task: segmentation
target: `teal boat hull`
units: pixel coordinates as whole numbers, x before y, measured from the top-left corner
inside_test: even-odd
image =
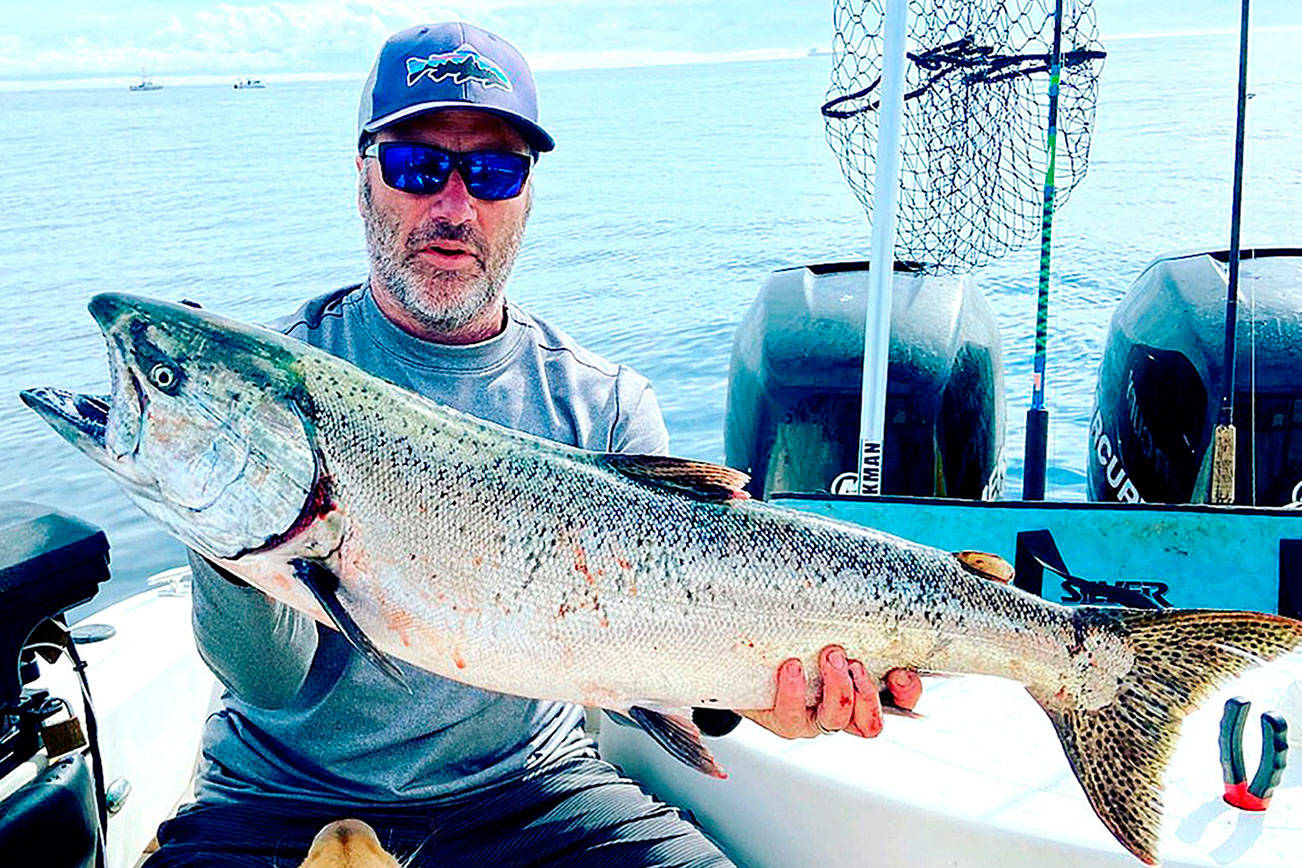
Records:
[[[815,494],[785,494],[772,498],[775,504],[865,526],[948,551],[975,550],[997,554],[1018,567],[1017,584],[1052,601],[1067,604],[1102,602],[1068,579],[1039,565],[1026,549],[1050,538],[1068,572],[1076,577],[1133,591],[1160,605],[1187,608],[1240,609],[1302,616],[1302,509],[1170,505],[1004,501],[988,502],[912,497],[837,497]]]

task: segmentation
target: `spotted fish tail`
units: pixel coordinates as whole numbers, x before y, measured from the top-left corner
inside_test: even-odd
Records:
[[[1269,614],[1207,610],[1122,610],[1081,607],[1072,614],[1079,635],[1103,629],[1121,636],[1136,658],[1133,667],[1120,683],[1117,696],[1110,704],[1095,710],[1059,710],[1042,703],[1053,722],[1070,763],[1095,812],[1123,846],[1148,865],[1157,864],[1162,814],[1163,776],[1178,739],[1181,722],[1221,681],[1302,646],[1302,622]]]

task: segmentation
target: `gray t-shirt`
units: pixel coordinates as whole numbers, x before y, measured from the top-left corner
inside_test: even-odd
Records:
[[[565,703],[529,700],[476,689],[397,662],[414,695],[407,695],[356,653],[339,634],[254,590],[227,581],[194,556],[194,625],[200,653],[227,688],[221,709],[207,721],[197,793],[202,800],[229,800],[256,793],[347,804],[439,801],[506,781],[530,768],[591,748],[581,728],[582,709]],[[468,346],[436,345],[408,335],[383,316],[365,284],[315,298],[278,326],[290,335],[334,353],[385,379],[478,417],[596,452],[666,453],[668,436],[650,383],[629,368],[607,362],[580,347],[566,335],[508,304],[506,329],[494,339]]]

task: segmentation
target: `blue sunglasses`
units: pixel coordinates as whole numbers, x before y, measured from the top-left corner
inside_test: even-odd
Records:
[[[453,171],[458,171],[469,193],[481,200],[505,200],[519,195],[528,176],[532,162],[532,156],[509,151],[487,150],[460,153],[421,143],[385,142],[370,145],[361,154],[378,159],[383,179],[390,188],[411,194],[430,195],[439,193],[449,180]]]

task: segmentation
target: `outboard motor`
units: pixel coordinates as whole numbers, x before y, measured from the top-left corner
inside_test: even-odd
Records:
[[[1209,499],[1213,435],[1224,385],[1225,305],[1229,256],[1227,250],[1172,255],[1155,260],[1141,273],[1113,315],[1096,389],[1087,465],[1088,497],[1095,501],[1201,503]],[[1234,414],[1237,439],[1235,503],[1270,506],[1302,502],[1302,249],[1292,248],[1241,250],[1237,326]]]
[[[783,269],[772,274],[738,327],[733,344],[725,426],[726,463],[752,474],[748,492],[759,498],[775,492],[856,493],[864,323],[868,285],[868,262],[844,262]],[[883,494],[995,499],[1002,488],[1005,412],[1000,334],[991,308],[969,276],[928,276],[912,263],[897,263],[894,271],[882,489]]]
[[[69,609],[91,599],[108,576],[108,543],[102,531],[84,522],[30,503],[0,501],[0,863],[48,868],[92,868],[102,853],[100,802],[91,770],[78,742],[68,735],[68,727],[48,722],[66,708],[62,699],[25,686],[39,676],[36,653],[28,644],[69,642],[61,615]]]

